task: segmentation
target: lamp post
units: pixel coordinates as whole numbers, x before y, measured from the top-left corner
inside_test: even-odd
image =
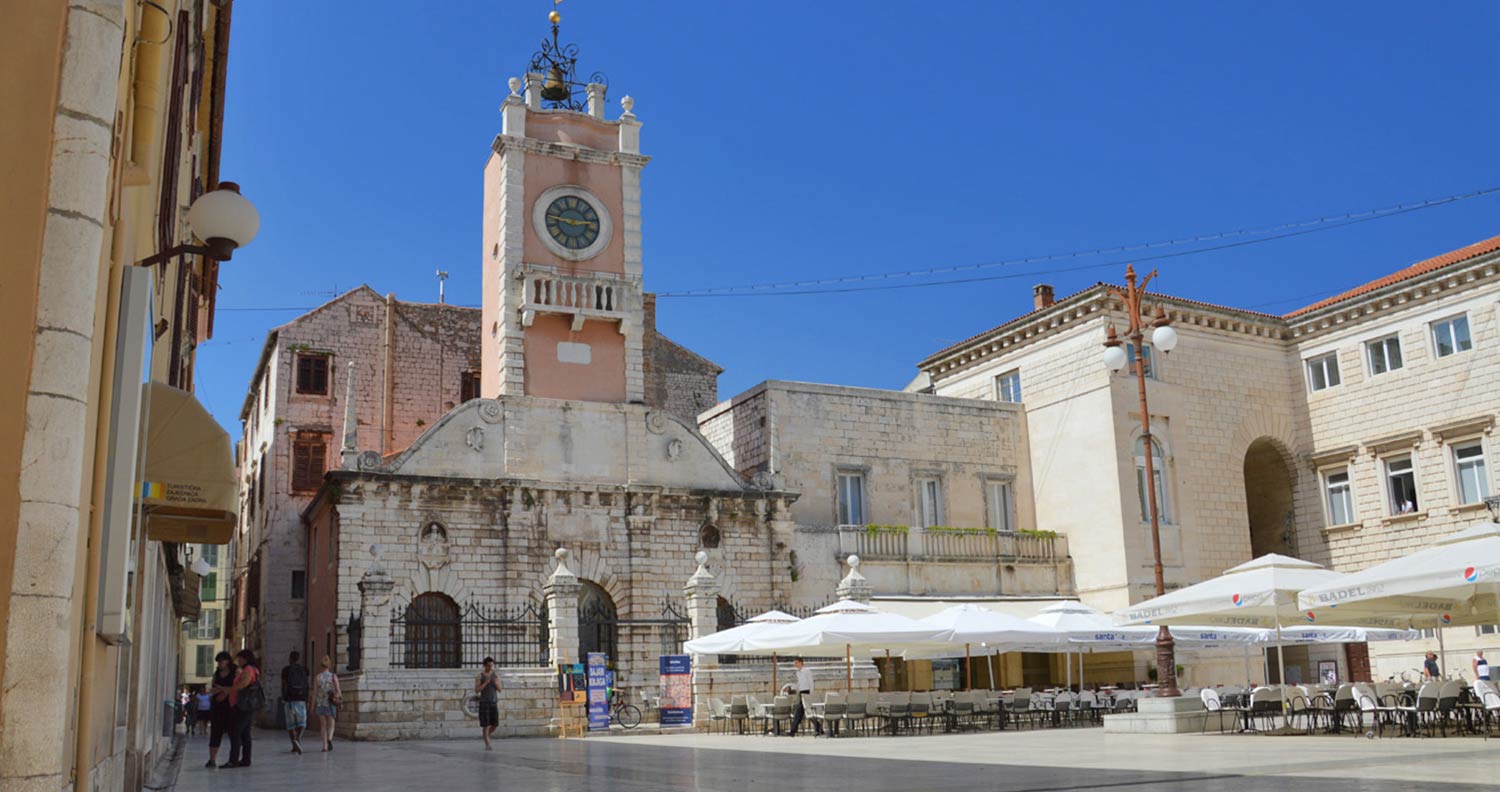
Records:
[[[1146,324],[1142,319],[1142,300],[1147,285],[1157,273],[1153,270],[1138,282],[1133,266],[1127,265],[1125,289],[1109,287],[1109,293],[1122,300],[1129,323],[1125,342],[1120,339],[1112,325],[1107,326],[1104,357],[1105,366],[1116,373],[1126,365],[1128,357],[1122,345],[1128,342],[1133,348],[1140,407],[1144,453],[1146,499],[1149,507],[1156,597],[1165,594],[1154,461],[1154,445],[1151,434],[1147,397],[1144,345]],[[1159,627],[1156,645],[1158,696],[1180,696],[1176,681],[1175,645],[1169,629],[1164,625]],[[1178,338],[1162,308],[1158,304],[1150,322],[1153,346],[1165,354],[1175,348]]]
[[[255,237],[259,226],[259,214],[253,204],[241,195],[239,185],[233,182],[220,182],[216,189],[199,196],[190,207],[187,214],[187,222],[193,233],[203,244],[187,243],[176,245],[139,261],[136,265],[146,267],[164,263],[171,259],[184,254],[199,254],[221,261],[230,259],[234,250],[247,244]]]

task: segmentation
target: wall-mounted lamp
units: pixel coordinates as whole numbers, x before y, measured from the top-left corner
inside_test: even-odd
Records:
[[[260,220],[258,212],[253,204],[241,195],[239,186],[233,182],[220,182],[216,189],[202,195],[194,201],[187,214],[187,221],[193,233],[203,244],[185,244],[177,245],[137,262],[138,266],[153,266],[184,254],[202,254],[221,261],[230,259],[234,250],[248,244],[257,234]]]

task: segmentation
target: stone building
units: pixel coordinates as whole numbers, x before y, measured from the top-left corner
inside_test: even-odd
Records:
[[[193,201],[218,188],[232,2],[80,0],[8,4],[0,36],[0,174],[4,174],[5,209],[0,212],[0,352],[7,363],[0,383],[0,595],[0,790],[138,790],[172,744],[162,733],[162,702],[171,698],[177,681],[180,621],[197,615],[199,581],[182,553],[183,544],[225,543],[232,528],[234,474],[229,439],[192,395],[198,347],[212,335],[219,268],[239,265],[202,252],[186,219]],[[186,472],[170,456],[192,447]]]
[[[1165,308],[1182,340],[1170,357],[1147,350],[1148,393],[1162,520],[1163,559],[1169,588],[1197,582],[1265,552],[1289,553],[1345,570],[1356,570],[1425,544],[1485,517],[1482,499],[1495,491],[1493,427],[1500,399],[1500,237],[1437,256],[1282,317],[1160,294],[1147,302]],[[1139,409],[1133,367],[1112,375],[1100,360],[1106,327],[1127,326],[1121,307],[1102,284],[1054,302],[1050,286],[1037,286],[1035,310],[923,359],[918,385],[938,395],[1019,403],[1027,423],[1037,526],[1069,535],[1081,599],[1101,609],[1117,609],[1154,594]],[[1370,648],[1376,676],[1411,670],[1436,640],[1379,645]],[[1288,661],[1307,679],[1317,659],[1337,659],[1345,678],[1366,666],[1363,646],[1345,653],[1327,649],[1288,651]],[[1456,659],[1477,644],[1493,644],[1493,628],[1449,629],[1446,641]]]
[[[235,581],[231,644],[250,648],[277,669],[291,650],[306,651],[316,659],[331,646],[311,640],[307,633],[308,548],[300,514],[312,500],[327,470],[338,466],[349,383],[354,383],[355,418],[368,446],[386,457],[405,449],[450,410],[480,395],[480,309],[459,306],[401,301],[363,285],[269,332],[242,407],[240,522],[234,546],[240,572]],[[716,399],[718,367],[655,332],[653,296],[644,295],[646,404],[689,419]],[[273,698],[280,679],[270,680]]]

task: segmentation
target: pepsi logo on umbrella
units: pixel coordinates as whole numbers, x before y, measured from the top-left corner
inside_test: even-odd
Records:
[[[1469,566],[1464,571],[1464,579],[1468,582],[1476,582],[1478,578],[1478,571],[1475,567]]]

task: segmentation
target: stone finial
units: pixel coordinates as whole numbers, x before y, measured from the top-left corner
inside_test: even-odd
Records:
[[[554,553],[557,563],[556,568],[549,577],[549,581],[569,581],[576,580],[576,577],[567,566],[566,561],[570,554],[566,548],[558,547]]]
[[[862,560],[856,555],[849,555],[847,561],[851,571],[841,580],[836,589],[836,596],[841,599],[848,599],[867,604],[872,599],[873,590],[867,579],[857,570]]]
[[[523,84],[521,78],[512,76],[508,80],[508,85],[510,92],[510,97],[520,98],[520,92]]]
[[[632,96],[626,95],[621,98],[621,105],[623,112],[623,116],[629,117],[633,117],[633,108],[635,101]]]
[[[352,360],[348,365],[346,387],[342,445],[341,452],[341,468],[347,470],[353,470],[357,468],[358,449],[357,430],[357,414],[355,394],[355,364]]]
[[[587,111],[590,116],[601,119],[604,117],[605,109],[607,86],[602,83],[591,83],[586,84],[587,104]]]
[[[716,580],[713,574],[707,569],[708,554],[700,549],[695,556],[695,560],[698,564],[697,569],[686,584],[689,593],[696,589],[704,589],[710,586],[716,586]]]

